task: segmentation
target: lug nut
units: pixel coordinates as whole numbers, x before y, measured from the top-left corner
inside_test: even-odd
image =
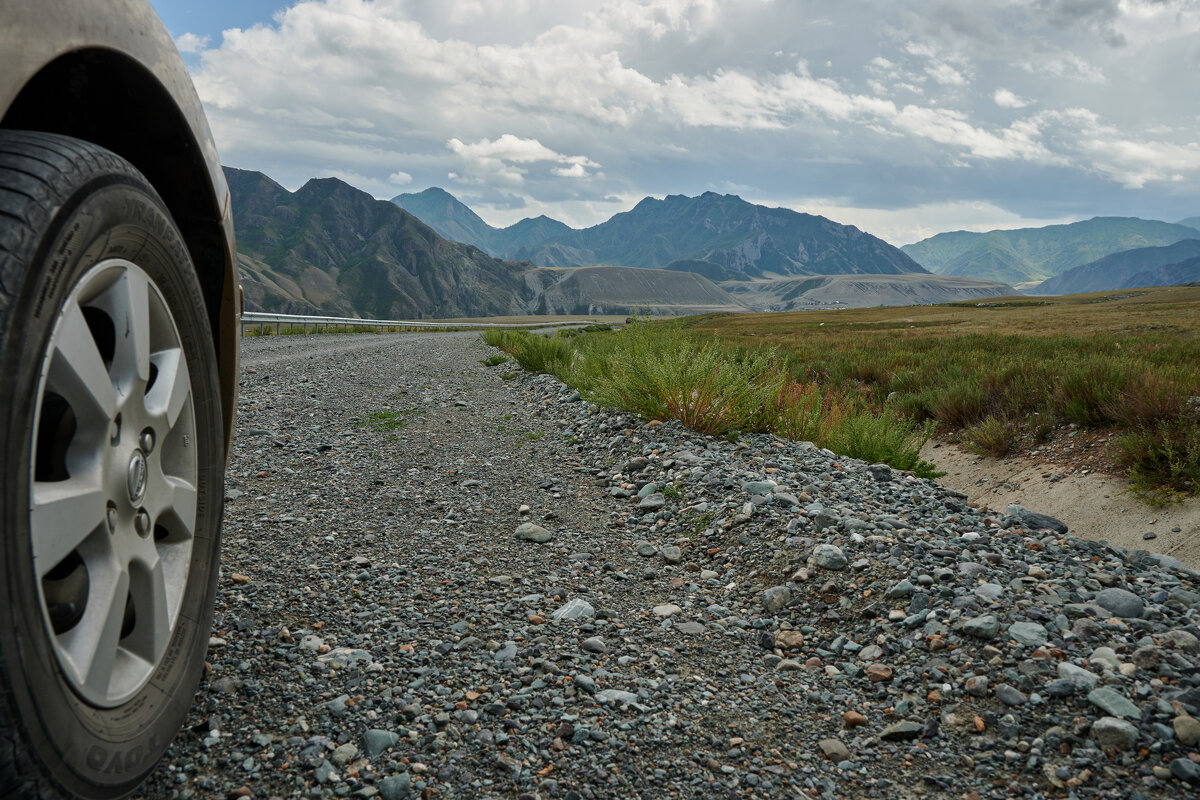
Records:
[[[150,534],[151,526],[151,520],[149,514],[143,509],[139,509],[135,517],[135,529],[139,536],[145,538]]]
[[[118,444],[120,438],[121,428],[121,416],[119,413],[110,424],[110,443],[114,445]]]
[[[114,504],[108,503],[106,511],[106,521],[110,533],[114,532],[118,521],[118,511]]]
[[[155,439],[153,431],[148,428],[139,435],[139,445],[143,452],[148,455],[152,452],[155,444]]]

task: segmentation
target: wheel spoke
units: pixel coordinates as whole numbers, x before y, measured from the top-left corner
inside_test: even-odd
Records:
[[[98,415],[105,422],[114,418],[117,402],[116,391],[88,325],[78,305],[73,303],[64,312],[57,335],[49,372],[49,387],[65,398],[79,417]]]
[[[136,616],[136,624],[130,635],[122,641],[122,647],[151,664],[155,664],[166,647],[170,636],[170,623],[167,590],[162,563],[155,552],[151,565],[146,566],[139,563],[131,565],[129,589]]]
[[[168,520],[168,527],[172,533],[179,534],[178,525],[182,525],[189,537],[194,534],[198,493],[195,485],[184,478],[162,473],[160,462],[152,461],[147,486],[145,506],[156,524],[161,520]]]
[[[32,493],[31,530],[35,572],[39,578],[49,571],[99,527],[105,524],[107,497],[98,485],[79,479],[57,482],[36,482]]]
[[[112,681],[129,588],[129,574],[122,569],[114,575],[115,579],[107,586],[94,586],[88,601],[88,607],[81,624],[60,638],[71,657],[81,681],[88,690],[102,697],[107,695]]]
[[[153,414],[165,414],[168,428],[173,428],[191,393],[190,375],[181,347],[154,353],[152,359],[158,368],[158,376],[153,387],[146,397],[146,407]]]
[[[166,476],[166,482],[170,489],[169,510],[180,524],[184,526],[189,536],[194,535],[197,510],[197,490],[195,486],[185,480],[172,476]]]
[[[116,333],[116,343],[114,359],[114,372],[119,375],[135,377],[143,382],[148,379],[150,372],[150,338],[149,277],[139,270],[126,270],[121,279],[113,287],[107,298]]]

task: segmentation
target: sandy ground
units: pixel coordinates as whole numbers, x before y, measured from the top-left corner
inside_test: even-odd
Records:
[[[1002,458],[982,457],[954,445],[930,441],[920,455],[947,473],[939,482],[968,495],[969,500],[999,511],[1014,503],[1057,518],[1067,524],[1072,534],[1092,540],[1105,540],[1111,544],[1173,555],[1194,569],[1200,569],[1200,497],[1167,506],[1148,506],[1130,493],[1124,480],[1096,473],[1084,475],[1074,472],[1052,483],[1048,476],[1061,473],[1061,466],[1024,458]],[[1154,538],[1145,541],[1143,535],[1153,532]]]

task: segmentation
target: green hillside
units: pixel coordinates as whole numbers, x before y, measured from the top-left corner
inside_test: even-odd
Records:
[[[1089,263],[1108,255],[1137,248],[1167,245],[1196,235],[1193,229],[1182,225],[1136,218],[1098,217],[1086,221],[1045,227],[972,233],[962,231],[940,234],[901,249],[925,268],[936,273],[993,279],[1013,284],[1045,280],[1074,267]]]
[[[1092,292],[1159,284],[1141,282],[1154,279],[1147,276],[1135,278],[1140,273],[1147,273],[1200,256],[1200,235],[1196,238],[1185,239],[1167,246],[1140,248],[1113,254],[1093,262],[1072,269],[1045,281],[1033,290],[1039,294],[1056,295]],[[1161,280],[1176,284],[1183,280],[1172,280],[1168,277],[1176,273],[1164,270],[1159,276]]]

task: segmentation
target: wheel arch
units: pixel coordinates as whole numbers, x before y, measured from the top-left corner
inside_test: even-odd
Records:
[[[89,141],[114,152],[133,164],[159,193],[183,235],[199,277],[218,356],[227,448],[231,438],[238,366],[237,341],[242,298],[238,282],[229,195],[210,140],[200,141],[169,91],[143,64],[116,50],[97,46],[72,50],[47,63],[25,83],[0,122],[0,128],[58,133]]]

